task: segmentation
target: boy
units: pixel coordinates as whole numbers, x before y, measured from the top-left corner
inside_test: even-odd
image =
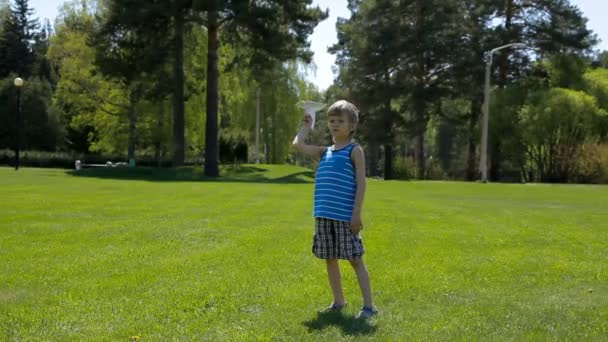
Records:
[[[302,127],[292,143],[297,150],[320,160],[315,179],[314,209],[315,225],[315,232],[313,240],[313,253],[319,258],[326,260],[328,276],[334,299],[333,304],[320,312],[340,312],[347,304],[343,294],[338,259],[348,259],[357,276],[364,304],[356,318],[370,318],[378,313],[373,304],[368,270],[363,261],[364,248],[359,233],[362,228],[361,210],[365,192],[365,165],[364,154],[361,146],[352,141],[358,122],[358,109],[352,104],[343,100],[332,104],[327,112],[328,124],[334,144],[328,147],[306,145],[304,141],[311,128],[312,117],[305,115]]]

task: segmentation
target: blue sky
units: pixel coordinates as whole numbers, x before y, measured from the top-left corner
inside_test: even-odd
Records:
[[[347,0],[313,0],[314,4],[319,6],[324,9],[329,8],[330,12],[330,17],[318,25],[310,39],[311,47],[315,54],[314,59],[316,66],[316,72],[310,74],[308,77],[313,82],[322,90],[326,89],[333,81],[333,74],[331,68],[335,61],[335,57],[327,52],[327,48],[336,42],[335,24],[337,17],[348,17]],[[608,22],[605,18],[608,11],[608,0],[571,0],[571,3],[579,7],[583,13],[588,19],[588,25],[598,36],[602,41],[598,47],[600,50],[608,50]],[[41,19],[48,18],[53,22],[58,13],[58,9],[65,0],[29,0],[30,7],[34,8],[36,12],[35,15]]]

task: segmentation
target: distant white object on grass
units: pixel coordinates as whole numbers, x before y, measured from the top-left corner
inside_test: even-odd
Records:
[[[114,163],[110,161],[106,161],[106,163],[104,164],[88,164],[84,163],[79,160],[75,160],[75,168],[76,170],[80,170],[86,167],[124,167],[129,166],[129,163],[125,162],[118,162]]]
[[[305,112],[310,115],[312,119],[312,123],[311,127],[314,128],[316,112],[321,110],[325,108],[327,104],[310,101],[299,101],[296,105],[300,108],[304,109]]]

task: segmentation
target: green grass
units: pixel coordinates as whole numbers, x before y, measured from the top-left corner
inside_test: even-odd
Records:
[[[376,338],[382,340],[606,340],[608,336],[608,186],[482,184],[447,182],[406,182],[369,180],[364,210],[366,257],[379,316],[367,323],[353,320],[361,300],[354,274],[347,263],[342,264],[345,293],[351,305],[342,316],[317,316],[316,311],[331,301],[323,262],[311,255],[313,174],[309,170],[285,166],[247,166],[239,170],[225,170],[221,180],[205,180],[200,169],[184,168],[176,170],[132,169],[95,169],[76,174],[65,170],[0,168],[0,340],[17,341],[47,340],[68,341],[94,340],[127,341],[136,334],[144,341],[253,340],[324,340]]]

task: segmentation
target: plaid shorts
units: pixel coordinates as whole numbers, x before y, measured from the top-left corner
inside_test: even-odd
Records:
[[[335,220],[324,218],[315,218],[315,233],[313,239],[313,245],[312,250],[314,255],[322,259],[345,259],[349,260],[359,258],[364,254],[364,249],[360,235],[354,235],[350,229],[349,222]]]

